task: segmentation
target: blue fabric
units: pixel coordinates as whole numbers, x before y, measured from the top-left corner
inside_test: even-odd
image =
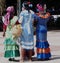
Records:
[[[37,41],[36,43],[36,47],[39,48],[48,48],[49,46],[48,42],[41,42]]]
[[[50,53],[40,53],[42,54],[37,53],[37,59],[48,59],[52,56],[51,55]]]
[[[49,18],[40,18],[39,16],[38,21],[39,26],[40,25],[47,26],[46,24],[47,24]]]
[[[20,15],[24,16],[23,17],[22,25],[23,29],[22,37],[22,41],[26,42],[27,41],[31,42],[32,40],[33,42],[33,28],[32,24],[33,20],[32,22],[33,17],[31,17],[31,19],[30,23],[27,24],[29,24],[31,33],[29,35],[28,33],[27,29],[28,30],[27,26],[28,28],[28,25],[24,25],[28,22],[29,18],[29,14],[27,10],[23,11],[22,11]],[[31,13],[31,15],[32,15],[32,14]]]
[[[23,20],[21,24],[22,24],[22,30],[23,28],[22,34],[20,38],[21,38],[21,43],[23,47],[25,47],[24,49],[28,48],[27,47],[26,48],[27,45],[29,49],[30,48],[32,48],[29,46],[32,46],[33,48],[34,44],[33,40],[34,42],[33,34],[33,21],[34,17],[33,19],[33,14],[28,12],[29,11],[25,10],[21,12],[20,15],[21,16],[23,16]],[[28,30],[30,29],[30,34]],[[31,20],[30,17],[30,13],[31,15]],[[29,20],[30,18],[30,22],[28,22]],[[27,44],[28,41],[29,44]],[[29,29],[28,27],[29,25]],[[32,42],[33,44],[31,44]],[[23,43],[22,44],[22,42],[23,42]]]
[[[49,18],[46,18],[46,19],[38,17],[38,22],[37,20],[38,23],[36,29],[36,41],[37,39],[36,46],[38,48],[48,48],[49,46],[48,42],[44,42],[47,41],[47,23]],[[38,41],[39,41],[39,42],[38,43]]]
[[[47,41],[47,29],[45,25],[42,25],[38,24],[36,30],[36,39],[39,40],[43,41]]]
[[[38,21],[37,21],[38,23],[37,22],[36,33],[37,35],[40,35],[40,36],[42,35],[45,36],[43,35],[45,33],[47,34],[47,19],[40,18],[39,16]],[[40,34],[39,34],[40,33]],[[40,35],[41,34],[41,35]]]
[[[36,32],[45,33],[47,32],[47,30],[44,25],[37,25]]]
[[[40,18],[38,15],[38,18],[35,14],[34,18],[37,19],[37,23],[36,32],[36,47],[39,48],[44,48],[42,49],[47,48],[49,48],[49,43],[47,41],[47,23],[49,18],[44,19],[46,18]],[[46,53],[37,53],[37,58],[40,59],[48,59],[52,56],[51,55],[48,51],[47,55]],[[46,41],[46,42],[45,43],[45,41]]]
[[[47,33],[37,33],[36,35],[36,39],[40,41],[47,41]]]

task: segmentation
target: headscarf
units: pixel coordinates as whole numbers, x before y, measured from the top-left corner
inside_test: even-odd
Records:
[[[22,5],[22,7],[28,10],[29,9],[33,7],[32,3],[27,1],[24,1]]]
[[[10,22],[9,23],[11,12],[13,15],[14,9],[14,7],[13,6],[9,6],[6,10],[7,12],[5,16],[4,17],[5,21],[4,19],[4,24],[7,26]]]
[[[44,11],[44,9],[42,5],[38,4],[37,3],[37,7],[38,11]]]

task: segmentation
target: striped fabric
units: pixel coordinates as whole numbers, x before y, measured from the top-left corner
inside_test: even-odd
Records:
[[[49,44],[47,40],[47,29],[46,31],[45,26],[41,25],[43,26],[39,26],[36,31],[37,35],[36,36],[37,41],[36,39],[36,43],[37,51],[36,49],[37,53],[37,59],[43,59],[41,60],[49,59],[51,56],[49,45]]]
[[[47,53],[45,54],[50,53],[50,48],[44,48],[46,49],[42,48],[44,49],[40,48],[37,48],[37,53]]]
[[[15,38],[13,38],[12,30],[12,26],[10,25],[14,25],[17,21],[17,16],[14,16],[10,21],[9,25],[7,27],[5,35],[4,46],[5,46],[4,49],[5,50],[4,53],[4,57],[9,58],[14,57],[12,58],[19,57],[20,56],[19,47],[16,42],[18,40]]]
[[[38,42],[36,43],[37,51],[36,49],[37,53],[37,59],[49,59],[51,57],[49,45],[47,41],[45,42]]]
[[[6,39],[4,42],[5,46],[4,51],[5,49],[4,57],[8,58],[11,57],[9,58],[14,57],[19,57],[20,56],[19,47],[16,43],[16,42],[10,39]]]

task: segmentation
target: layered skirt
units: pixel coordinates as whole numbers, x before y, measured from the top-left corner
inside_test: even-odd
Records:
[[[47,29],[43,26],[41,26],[37,28],[36,33],[36,40],[37,38],[36,42],[37,52],[37,59],[44,59],[42,60],[46,59],[49,59],[51,56],[49,45],[48,41],[47,40]]]
[[[5,46],[5,50],[4,57],[9,58],[19,57],[20,56],[19,47],[16,43],[16,42],[9,38],[10,39],[5,39],[4,44]]]
[[[4,53],[4,57],[9,58],[19,57],[20,56],[19,47],[19,46],[16,41],[17,41],[17,38],[13,38],[12,32],[13,31],[9,29],[9,28],[8,26],[6,31],[5,35],[6,33],[4,43],[4,48],[5,52]]]

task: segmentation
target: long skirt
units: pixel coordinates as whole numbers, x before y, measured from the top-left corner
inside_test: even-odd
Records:
[[[51,56],[49,45],[48,41],[47,40],[47,30],[43,27],[41,27],[37,29],[36,32],[36,40],[37,38],[36,42],[37,52],[37,59],[44,59],[42,60],[46,59],[49,59]]]
[[[4,57],[9,58],[19,57],[20,56],[19,47],[16,43],[16,42],[9,38],[10,39],[5,39],[4,43],[5,47],[4,49],[5,49]]]

